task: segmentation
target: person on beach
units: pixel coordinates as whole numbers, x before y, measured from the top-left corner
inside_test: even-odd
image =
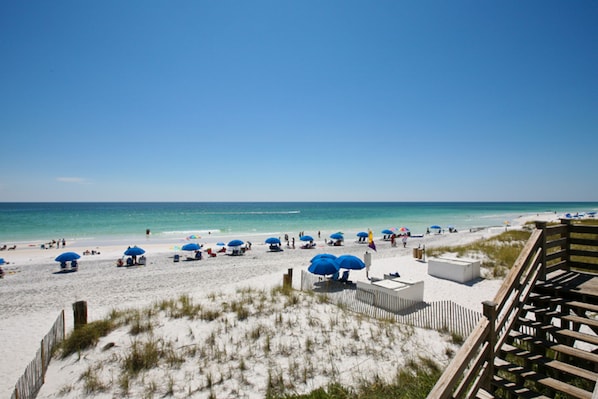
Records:
[[[406,248],[407,242],[407,237],[409,237],[405,234],[406,235],[403,235],[402,239],[403,247]]]

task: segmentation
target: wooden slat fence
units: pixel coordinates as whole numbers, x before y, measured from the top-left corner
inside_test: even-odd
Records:
[[[403,299],[383,292],[374,292],[356,288],[352,286],[336,282],[329,282],[306,271],[302,271],[301,280],[301,290],[310,290],[327,296],[332,302],[345,307],[349,310],[375,318],[393,320],[400,323],[417,327],[452,333],[465,337],[471,333],[481,318],[482,314],[459,305],[451,301],[440,301],[428,303]]]
[[[64,340],[65,334],[65,319],[63,310],[58,316],[50,330],[42,340],[39,348],[34,358],[26,368],[23,374],[18,380],[15,386],[11,399],[34,399],[45,381],[45,374],[55,348]]]

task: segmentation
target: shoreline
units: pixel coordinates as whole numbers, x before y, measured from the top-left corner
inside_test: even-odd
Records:
[[[243,286],[266,289],[282,284],[282,275],[289,269],[296,270],[292,285],[298,289],[301,269],[306,271],[310,258],[319,253],[350,254],[362,257],[368,247],[354,242],[356,238],[347,237],[344,246],[336,247],[321,244],[331,232],[322,232],[322,239],[316,239],[317,247],[313,249],[299,249],[300,241],[296,240],[296,249],[288,249],[283,245],[284,252],[268,253],[263,234],[239,238],[253,242],[252,248],[243,256],[219,256],[195,262],[173,262],[174,253],[185,255],[185,251],[176,251],[163,242],[139,242],[139,246],[145,249],[148,262],[146,266],[116,268],[116,260],[122,257],[126,246],[122,243],[100,247],[100,255],[81,255],[78,273],[54,274],[60,268],[54,257],[63,252],[63,248],[43,250],[38,248],[24,248],[9,252],[12,258],[4,257],[11,263],[3,266],[7,275],[0,283],[0,315],[5,320],[0,327],[0,335],[11,344],[0,347],[0,359],[6,359],[0,365],[0,371],[5,377],[0,385],[0,394],[9,393],[38,348],[39,343],[61,310],[65,310],[67,334],[73,327],[71,304],[80,300],[88,301],[89,321],[102,318],[115,308],[143,307],[165,298],[173,298],[186,294],[197,297],[216,292],[227,293]],[[400,271],[401,275],[412,278],[425,279],[424,302],[446,298],[447,294],[473,310],[481,311],[481,301],[492,299],[502,281],[489,279],[469,287],[446,281],[431,280],[426,276],[425,265],[412,258],[412,249],[419,246],[456,245],[495,235],[504,231],[503,227],[472,232],[444,233],[409,239],[406,247],[390,248],[390,243],[375,237],[377,252],[372,252],[373,261],[370,275],[381,276],[385,273]],[[511,228],[519,228],[525,221],[551,219],[556,215],[548,213],[539,218],[535,215],[515,220]],[[367,281],[364,270],[351,271],[351,279],[355,281]],[[222,237],[217,236],[205,241],[206,246],[214,246]],[[67,243],[66,251],[85,247]],[[459,294],[459,289],[466,289],[467,293]]]

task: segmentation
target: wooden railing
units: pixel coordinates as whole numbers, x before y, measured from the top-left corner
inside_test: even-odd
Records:
[[[496,352],[506,340],[509,332],[517,321],[521,311],[536,283],[545,280],[547,275],[553,271],[577,269],[598,273],[598,226],[582,225],[569,220],[561,220],[561,224],[548,226],[545,222],[536,222],[536,228],[520,254],[494,299],[483,303],[483,312],[484,316],[429,394],[427,398],[471,398],[483,396],[481,391],[492,392],[490,384],[494,374],[494,360]]]

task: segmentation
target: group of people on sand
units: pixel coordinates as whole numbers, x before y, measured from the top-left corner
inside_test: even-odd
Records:
[[[14,245],[10,247],[9,248],[6,244],[0,247],[0,251],[9,250],[14,250],[18,247],[15,245]]]
[[[119,267],[128,266],[146,265],[147,260],[145,256],[141,255],[138,259],[137,256],[133,255],[134,256],[127,257],[126,260],[124,258],[119,258],[117,261],[116,266]]]
[[[63,248],[66,247],[66,242],[64,238],[56,240],[41,244],[40,248],[43,249],[49,249],[54,247],[55,246],[60,249],[61,243]]]
[[[397,245],[397,241],[396,243],[397,237],[394,233],[390,237],[391,246],[394,247],[398,246]],[[403,246],[405,249],[407,245],[408,235],[406,234],[404,234],[399,237],[401,237],[401,241],[403,245]]]

